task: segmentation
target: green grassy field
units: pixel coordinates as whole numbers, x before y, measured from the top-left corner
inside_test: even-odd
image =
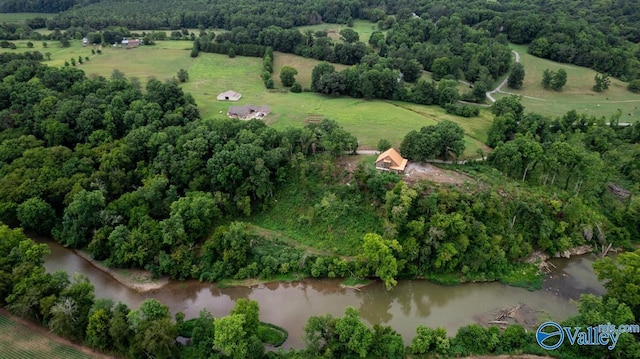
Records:
[[[57,42],[50,42],[46,50],[39,41],[32,50],[51,53],[51,60],[44,63],[53,66],[61,66],[72,58],[90,56],[90,61],[77,66],[89,75],[94,74],[109,77],[116,68],[128,77],[138,77],[143,83],[152,76],[160,80],[171,79],[181,67],[189,71],[190,79],[182,88],[193,95],[204,117],[225,116],[230,103],[216,100],[217,94],[227,90],[233,90],[242,94],[242,99],[233,105],[255,104],[271,106],[272,112],[265,121],[276,128],[282,129],[292,126],[299,127],[304,126],[306,120],[323,116],[337,121],[359,139],[361,148],[375,148],[379,139],[386,138],[395,146],[399,145],[406,133],[437,122],[443,119],[451,119],[461,124],[470,135],[466,138],[467,148],[463,158],[477,157],[477,149],[482,147],[486,130],[491,123],[489,111],[483,110],[480,118],[469,119],[448,115],[441,107],[375,100],[370,101],[345,97],[333,97],[310,93],[293,94],[285,90],[265,90],[260,75],[263,61],[259,58],[239,57],[231,59],[225,55],[202,53],[195,59],[190,57],[190,43],[183,41],[163,41],[154,46],[144,46],[134,49],[104,47],[100,55],[91,55],[91,46],[83,47],[79,41],[73,41],[69,48],[61,48]],[[274,73],[277,80],[280,68],[286,63],[299,69],[298,79],[310,82],[310,71],[319,61],[278,53],[275,60],[278,64]],[[4,51],[27,51],[26,41],[17,41],[18,49]]]
[[[313,68],[321,61],[291,54],[278,52],[274,52],[273,77],[276,87],[281,88],[282,86],[279,76],[283,66],[290,66],[294,68],[298,71],[298,75],[295,76],[297,82],[304,88],[310,88],[311,84],[311,76]],[[340,71],[348,67],[347,65],[336,64],[332,64],[336,69],[336,71]]]
[[[60,344],[53,340],[41,335],[22,325],[13,321],[0,313],[0,358],[8,358],[51,359],[62,358],[66,359],[85,358],[91,358],[91,357],[71,347]]]
[[[600,94],[592,90],[594,83],[594,78],[597,72],[587,68],[553,62],[549,60],[538,58],[527,53],[527,47],[522,45],[512,45],[510,46],[521,55],[521,62],[525,68],[525,76],[523,88],[519,90],[514,90],[505,86],[503,90],[524,96],[522,102],[528,112],[534,112],[554,117],[563,115],[570,110],[574,110],[599,117],[604,116],[608,118],[619,109],[622,111],[621,121],[628,122],[636,122],[640,114],[638,107],[640,103],[640,94],[635,94],[627,90],[627,84],[612,77],[610,88]],[[542,74],[545,69],[556,70],[563,68],[567,73],[567,83],[561,92],[543,89],[541,84]],[[502,94],[497,94],[493,96],[498,99],[508,95]]]
[[[321,24],[297,27],[302,33],[306,30],[319,31],[328,31],[329,35],[332,39],[336,40],[340,38],[339,32],[344,29],[349,28],[344,24],[335,24],[323,23]],[[360,42],[368,43],[370,37],[372,32],[378,30],[377,24],[366,20],[354,20],[354,26],[350,28],[357,32],[360,36]]]
[[[46,13],[0,13],[0,23],[24,23],[26,20],[38,17],[47,18],[51,18],[56,14]]]

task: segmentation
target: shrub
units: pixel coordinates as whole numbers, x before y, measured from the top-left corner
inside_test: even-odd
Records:
[[[300,84],[296,82],[291,86],[291,87],[290,91],[294,93],[298,93],[302,92],[302,88]]]

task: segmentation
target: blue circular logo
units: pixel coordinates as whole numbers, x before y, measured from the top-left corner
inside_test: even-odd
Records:
[[[559,347],[563,342],[564,338],[564,334],[563,329],[558,323],[549,321],[544,323],[539,326],[536,332],[536,339],[539,345],[544,349],[549,350],[553,350]],[[551,328],[552,331],[543,331],[547,328]],[[558,337],[557,341],[548,338],[553,338]],[[545,344],[545,341],[549,343],[551,344]]]

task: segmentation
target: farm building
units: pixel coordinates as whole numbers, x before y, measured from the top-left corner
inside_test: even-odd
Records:
[[[123,47],[130,48],[137,47],[141,45],[141,40],[137,39],[131,39],[123,38],[121,42],[121,44]]]
[[[239,93],[230,90],[225,92],[221,93],[217,96],[217,100],[222,101],[237,101],[243,96]]]
[[[387,171],[394,172],[400,174],[404,173],[405,168],[407,164],[408,160],[402,157],[395,149],[392,148],[384,152],[379,155],[376,161],[376,169],[383,171]]]
[[[242,120],[249,120],[255,118],[262,118],[266,116],[270,113],[270,108],[267,106],[261,106],[248,105],[244,106],[230,106],[227,115],[231,118],[238,118]]]

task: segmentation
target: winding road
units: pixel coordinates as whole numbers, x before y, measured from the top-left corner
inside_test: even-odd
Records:
[[[507,83],[509,77],[507,76],[494,90],[487,92],[486,91],[486,96],[492,103],[496,102],[495,97],[494,99],[492,95],[496,93],[502,92],[501,90],[503,86]],[[512,50],[512,52],[515,56],[515,62],[518,63],[520,62],[520,55],[516,51]]]

